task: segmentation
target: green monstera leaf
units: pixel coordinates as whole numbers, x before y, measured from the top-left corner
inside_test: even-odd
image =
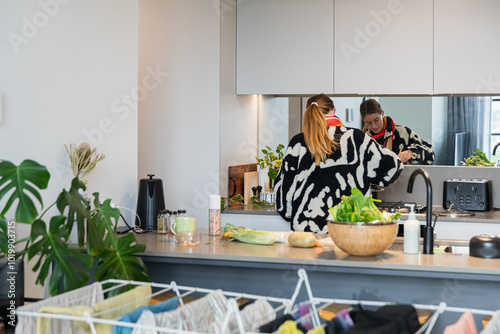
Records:
[[[8,161],[0,161],[0,200],[9,193],[11,193],[0,216],[3,217],[17,199],[18,203],[15,214],[15,218],[17,222],[27,223],[31,224],[38,215],[38,211],[30,195],[34,196],[40,203],[40,205],[43,205],[42,199],[38,191],[34,186],[40,189],[46,189],[50,178],[50,174],[45,167],[32,160],[24,160],[18,167]]]
[[[109,248],[116,247],[118,237],[115,231],[115,227],[120,216],[120,211],[116,208],[112,208],[110,199],[105,200],[101,206],[98,193],[94,193],[93,195],[95,199],[94,202],[95,209],[92,214],[91,218],[88,222],[88,235],[87,252],[93,256],[98,256],[104,251],[105,247]]]
[[[48,232],[45,222],[41,220],[37,220],[33,223],[30,236],[32,243],[28,250],[28,259],[30,260],[36,255],[40,256],[33,270],[38,273],[36,283],[44,285],[52,264],[52,273],[49,279],[49,292],[52,296],[56,295],[60,292],[61,284],[64,291],[69,291],[83,286],[88,280],[90,276],[89,272],[82,268],[91,268],[93,263],[93,258],[76,248],[69,248],[66,242],[68,237],[68,234],[64,225],[67,217],[60,215],[51,218]]]
[[[72,181],[70,191],[63,190],[58,197],[56,202],[59,212],[63,215],[67,215],[67,222],[65,226],[68,234],[70,234],[76,221],[77,224],[78,243],[80,248],[84,247],[85,230],[85,220],[90,218],[90,211],[88,208],[88,203],[82,194],[86,189],[86,185],[76,177]],[[68,213],[65,213],[66,209]]]
[[[8,232],[8,228],[7,226],[8,224],[5,218],[1,217],[0,218],[0,251],[7,255],[8,251],[8,238],[7,234]]]
[[[116,245],[112,248],[106,248],[98,258],[98,264],[95,273],[96,279],[100,281],[108,279],[118,279],[143,281],[148,282],[150,280],[147,274],[147,269],[141,258],[139,258],[133,254],[144,252],[147,247],[143,244],[137,244],[134,234],[131,233],[116,239]]]

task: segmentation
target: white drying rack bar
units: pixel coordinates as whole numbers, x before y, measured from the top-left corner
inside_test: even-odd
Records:
[[[257,300],[263,300],[280,304],[273,309],[277,313],[283,310],[284,314],[290,314],[301,289],[305,285],[309,304],[311,308],[310,317],[314,328],[323,325],[319,317],[319,311],[332,304],[339,304],[373,306],[377,307],[394,304],[389,302],[343,299],[321,298],[314,297],[312,292],[307,274],[304,269],[298,269],[299,278],[294,291],[290,299],[234,292],[222,291],[225,296],[229,297],[227,304],[227,312],[224,318],[224,325],[228,324],[234,315],[238,329],[238,333],[248,334],[252,332],[245,332],[238,305],[237,300],[243,298]],[[94,325],[96,323],[142,329],[155,330],[160,333],[187,333],[196,334],[200,332],[179,330],[168,328],[160,328],[153,325],[145,325],[105,319],[97,318],[87,312],[81,317],[62,314],[55,314],[36,312],[16,311],[19,315],[60,319],[71,321],[84,321],[89,325],[92,333],[97,334]],[[210,289],[178,285],[174,282],[168,284],[141,282],[111,279],[102,282],[101,284],[118,284],[103,291],[105,292],[127,285],[149,285],[160,290],[145,298],[151,298],[167,291],[173,291],[179,298],[179,304],[184,305],[182,298],[195,293],[202,293],[207,294],[216,290]],[[496,311],[455,307],[451,307],[443,302],[438,305],[412,304],[416,309],[426,309],[435,311],[427,321],[416,334],[430,333],[440,314],[444,312],[464,312],[469,311],[473,314],[484,315],[494,315]],[[299,323],[307,315],[295,321]]]

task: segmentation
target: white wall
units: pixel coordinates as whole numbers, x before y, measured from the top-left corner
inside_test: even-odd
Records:
[[[51,204],[63,187],[68,189],[72,178],[64,145],[90,139],[97,147],[98,151],[106,155],[106,159],[99,163],[94,174],[89,177],[89,190],[101,192],[123,206],[131,208],[135,206],[137,174],[137,106],[131,103],[128,107],[122,100],[132,93],[137,84],[137,0],[77,0],[69,1],[1,0],[0,5],[0,89],[3,93],[3,122],[0,126],[0,159],[9,160],[17,164],[28,157],[48,167],[51,174],[48,190],[42,191],[45,206]],[[26,268],[26,297],[43,297],[43,292],[39,288],[33,289],[33,278],[30,268]],[[18,232],[19,239],[29,232],[24,225]],[[6,217],[12,219],[13,212]]]
[[[236,6],[237,0],[223,0],[220,4],[220,27],[221,31],[220,50],[220,117],[220,181],[219,188],[221,196],[228,197],[228,166],[256,163],[258,129],[257,125],[259,100],[257,95],[236,95]]]
[[[391,117],[397,125],[403,125],[408,127],[429,143],[433,143],[432,136],[432,97],[381,97],[379,100],[380,104],[386,115]]]
[[[154,174],[163,181],[167,209],[186,209],[188,214],[197,218],[197,227],[208,228],[208,204],[209,194],[219,193],[220,93],[220,14],[219,1],[195,0],[140,0],[139,5],[139,83],[147,73],[146,67],[156,68],[165,73],[164,80],[156,87],[148,91],[147,96],[139,102],[139,161],[138,178],[145,178],[147,174]]]

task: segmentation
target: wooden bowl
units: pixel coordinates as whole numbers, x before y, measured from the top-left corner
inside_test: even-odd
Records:
[[[397,221],[375,221],[366,223],[356,222],[345,222],[329,221],[328,226],[329,234],[335,245],[343,251],[351,255],[360,256],[370,256],[378,254],[389,248],[393,243],[398,231],[398,225]]]

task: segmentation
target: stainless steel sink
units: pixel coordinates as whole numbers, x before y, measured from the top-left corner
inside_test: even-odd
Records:
[[[469,255],[469,242],[463,240],[441,239],[436,239],[434,242],[434,253],[437,254],[441,252],[449,254],[464,254]],[[394,242],[388,250],[404,251],[404,237],[397,237]]]
[[[436,246],[437,248],[442,250],[446,253],[455,254],[462,254],[469,255],[469,246],[465,246],[449,245],[442,245],[440,246]]]

